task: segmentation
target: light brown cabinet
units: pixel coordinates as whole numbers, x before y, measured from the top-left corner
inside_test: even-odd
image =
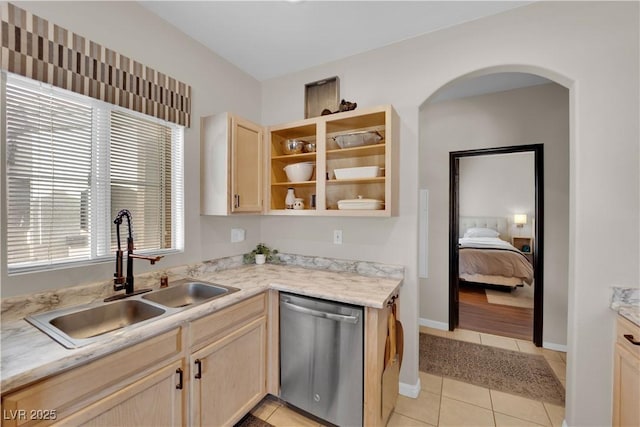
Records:
[[[239,420],[266,395],[267,341],[266,294],[261,294],[198,320],[192,324],[192,353],[190,357],[191,374],[191,426],[223,426],[232,425]]]
[[[640,426],[640,327],[619,315],[617,323],[617,334],[614,355],[614,378],[613,401],[613,426]]]
[[[263,205],[263,128],[249,121],[228,113],[220,114],[201,118],[201,215],[226,215],[238,213],[261,213]]]
[[[100,419],[110,425],[140,425],[123,420],[135,410],[132,402],[163,408],[153,419],[159,421],[153,425],[180,425],[185,423],[186,406],[186,394],[184,389],[176,389],[181,376],[175,370],[184,368],[181,354],[182,328],[178,328],[133,346],[74,369],[46,379],[15,392],[2,396],[3,419],[2,426],[37,426],[59,423],[66,425],[76,425],[98,423]]]
[[[178,427],[185,424],[186,393],[184,392],[182,380],[184,369],[182,361],[179,361],[160,369],[117,392],[75,413],[62,421],[62,424],[72,426],[114,426],[123,427],[156,426]]]
[[[267,214],[280,215],[382,216],[396,215],[398,194],[397,163],[399,138],[397,112],[389,105],[379,107],[333,114],[270,127],[267,133],[268,143],[269,175],[265,192],[267,196]],[[376,132],[383,138],[376,144],[340,148],[334,138],[341,135],[352,134],[358,132]],[[308,181],[290,183],[283,169],[288,165],[303,162],[315,162],[314,174]],[[338,210],[338,200],[355,199],[359,196],[368,199],[381,200],[384,204],[382,209],[360,210]],[[335,169],[339,169],[371,166],[381,168],[377,177],[336,179]],[[283,151],[283,142],[289,139],[297,139],[316,144],[316,151],[311,153],[287,154]],[[293,188],[296,196],[305,200],[305,210],[285,209],[285,198],[289,187]],[[312,195],[315,195],[316,206],[311,206]]]

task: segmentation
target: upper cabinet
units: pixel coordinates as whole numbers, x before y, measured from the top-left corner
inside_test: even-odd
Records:
[[[331,216],[362,216],[385,217],[397,215],[399,122],[397,114],[391,105],[333,114],[270,127],[266,129],[228,113],[202,118],[201,126],[201,215],[226,215],[238,213],[263,213],[271,215]]]
[[[398,141],[398,115],[390,105],[374,108],[333,114],[282,125],[270,127],[267,133],[268,143],[269,174],[266,191],[266,213],[274,215],[387,216],[397,215],[398,181],[397,177]],[[292,188],[296,198],[301,199],[304,209],[287,209],[286,202]],[[303,152],[293,152],[285,145],[292,140],[302,141]],[[314,168],[309,176],[310,162]]]
[[[223,113],[201,118],[201,215],[227,215],[233,213],[261,213],[263,209],[263,174],[264,160],[263,156],[264,134],[262,127],[229,113]]]

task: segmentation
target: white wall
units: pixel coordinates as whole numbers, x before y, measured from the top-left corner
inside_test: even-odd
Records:
[[[138,261],[135,266],[135,272],[160,270],[169,267],[248,252],[259,241],[260,227],[258,216],[229,218],[199,216],[200,117],[224,111],[231,111],[255,121],[260,120],[260,83],[134,2],[17,2],[16,5],[54,23],[191,85],[192,89],[192,126],[185,130],[185,253],[167,256],[154,266]],[[84,267],[10,276],[3,272],[0,282],[2,297],[24,294],[39,290],[107,280],[113,277],[113,261]],[[230,244],[230,229],[236,226],[247,229],[247,241]]]
[[[544,277],[543,342],[563,346],[567,344],[569,228],[569,107],[568,90],[556,83],[542,85],[449,101],[424,104],[420,116],[420,188],[428,188],[432,199],[445,201],[431,205],[429,227],[429,278],[420,280],[420,316],[433,321],[448,322],[448,293],[449,255],[448,240],[449,152],[464,150],[540,143],[544,144]],[[460,159],[460,203],[461,215],[489,215],[490,210],[480,211],[484,197],[476,197],[478,193],[487,194],[493,186],[501,191],[493,193],[493,200],[497,205],[504,194],[503,201],[514,202],[520,198],[520,204],[505,206],[507,210],[495,215],[526,213],[530,222],[534,214],[533,153],[509,154],[513,158],[529,159],[525,180],[518,172],[518,168],[526,168],[515,162],[509,165],[497,164],[502,156],[485,156]],[[475,164],[481,170],[477,174],[473,168],[462,169]],[[518,193],[521,185],[527,193]],[[464,188],[470,180],[472,188]],[[523,232],[531,232],[530,224]],[[482,193],[472,184],[478,184]]]
[[[611,285],[638,286],[640,273],[637,265],[640,257],[639,188],[639,56],[638,4],[634,2],[538,2],[509,12],[471,22],[263,83],[262,123],[273,124],[302,118],[304,109],[304,84],[338,74],[341,82],[341,96],[363,107],[388,103],[394,104],[401,118],[400,166],[401,172],[399,214],[397,218],[366,221],[304,218],[267,218],[263,223],[262,239],[285,251],[307,251],[353,258],[376,259],[407,265],[407,277],[401,293],[401,319],[405,325],[405,358],[400,379],[409,384],[417,378],[417,350],[418,284],[416,271],[419,128],[419,106],[440,88],[461,76],[504,71],[531,72],[554,80],[570,88],[570,177],[568,357],[566,416],[569,425],[608,425],[611,418],[612,358],[614,314],[608,307]],[[442,319],[447,306],[446,284],[433,282],[430,288],[424,290],[429,299],[429,315]],[[437,214],[449,204],[447,199],[430,194],[429,224],[447,222]],[[338,248],[331,244],[329,232],[333,227],[345,229],[345,244]],[[429,251],[441,250],[434,236],[429,237]],[[611,232],[611,223],[624,233]]]
[[[459,159],[459,210],[460,216],[476,216],[503,217],[507,219],[508,227],[508,235],[503,237],[508,240],[512,236],[532,236],[532,226],[535,210],[534,153],[530,152],[463,157]],[[567,91],[564,90],[566,100],[565,105],[565,136],[564,140],[567,164],[565,169],[566,173],[566,222],[568,226],[568,100]],[[527,214],[527,223],[518,229],[513,222],[513,214]],[[566,233],[566,251],[568,254],[568,233]],[[429,142],[427,138],[421,137],[425,144]]]

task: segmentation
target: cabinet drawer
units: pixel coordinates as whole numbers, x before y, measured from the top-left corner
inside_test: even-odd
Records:
[[[640,327],[628,320],[618,315],[617,326],[617,343],[636,357],[640,359],[640,345],[635,345],[628,339],[624,335],[631,336],[630,339],[636,342],[640,342]]]
[[[181,353],[181,327],[99,359],[77,368],[49,378],[21,390],[1,397],[3,412],[15,414],[43,411],[55,411],[57,419],[62,419],[79,409],[106,396],[141,377],[151,368],[155,369],[158,364]],[[30,420],[28,416],[9,420],[3,419],[2,426],[15,426],[40,424],[45,425],[53,421],[46,422]]]
[[[190,341],[192,350],[197,349],[226,335],[231,331],[237,329],[266,314],[266,292],[255,296],[212,314],[191,322],[190,331]]]

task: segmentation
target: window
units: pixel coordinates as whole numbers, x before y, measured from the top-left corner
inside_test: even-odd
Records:
[[[182,163],[183,131],[182,127],[14,75],[3,74],[6,141],[6,240],[6,259],[9,273],[75,263],[84,263],[109,259],[116,246],[114,219],[119,209],[130,209],[136,251],[156,253],[183,249],[183,196]],[[126,226],[120,232],[127,233]]]

